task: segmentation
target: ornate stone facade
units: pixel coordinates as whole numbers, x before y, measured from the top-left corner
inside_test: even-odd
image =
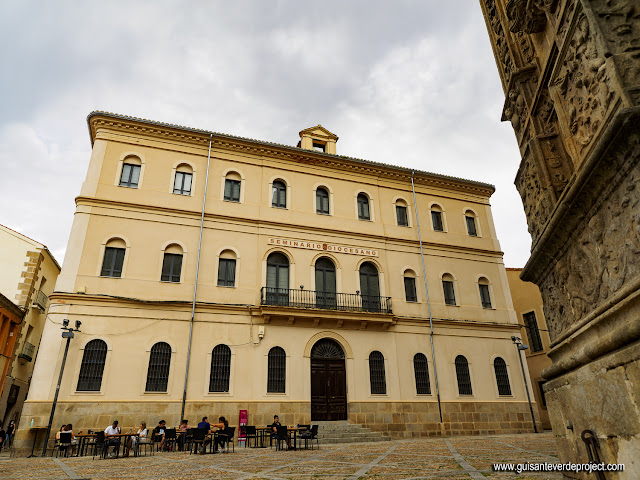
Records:
[[[627,462],[627,473],[640,452],[639,397],[629,387],[637,377],[640,336],[638,289],[640,282],[640,51],[640,2],[636,0],[481,0],[481,4],[506,97],[503,119],[512,122],[522,157],[515,184],[521,195],[533,243],[531,257],[522,273],[522,279],[537,283],[542,293],[552,346],[549,355],[554,364],[543,372],[551,420],[558,441],[562,461],[585,462],[589,457],[580,433],[591,429],[599,439],[598,453],[605,462]],[[505,59],[512,59],[512,68],[505,68]],[[594,405],[605,406],[594,415]],[[523,37],[532,45],[531,56]]]

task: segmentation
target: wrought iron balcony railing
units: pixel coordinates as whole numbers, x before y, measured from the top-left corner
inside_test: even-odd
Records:
[[[36,293],[33,300],[33,304],[43,312],[46,310],[48,301],[48,296],[43,292],[40,290],[36,292]]]
[[[364,295],[292,289],[286,289],[267,287],[261,287],[261,305],[321,309],[341,311],[368,312],[391,314],[392,310],[391,297],[371,296]]]
[[[29,342],[25,342],[22,351],[23,352],[18,355],[18,357],[26,360],[30,362],[33,360],[34,353],[35,349],[35,346]]]

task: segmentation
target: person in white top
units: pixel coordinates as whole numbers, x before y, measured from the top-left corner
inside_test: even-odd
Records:
[[[114,435],[118,435],[121,433],[121,429],[118,426],[118,422],[119,421],[115,420],[112,425],[106,428],[104,432],[106,436],[106,442],[107,448],[112,445],[115,447],[109,457],[114,457],[116,451],[119,447],[120,441],[120,437],[114,437]]]
[[[125,448],[125,452],[123,456],[129,456],[129,451],[133,448],[135,454],[135,449],[137,444],[146,442],[148,432],[146,426],[146,422],[141,422],[141,423],[137,431],[138,437],[134,436],[128,437],[127,442]],[[133,427],[130,432],[133,433]]]

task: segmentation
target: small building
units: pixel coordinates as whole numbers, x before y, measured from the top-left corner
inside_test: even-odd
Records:
[[[552,429],[547,408],[543,386],[545,382],[541,372],[553,363],[547,355],[550,345],[550,340],[543,309],[542,297],[538,288],[535,284],[521,280],[520,275],[522,268],[507,268],[507,276],[514,308],[521,327],[520,337],[529,347],[525,352],[529,375],[532,383],[531,391],[538,407],[538,411],[543,428]]]
[[[47,423],[63,350],[59,324],[65,319],[83,322],[71,343],[53,427],[72,422],[75,428],[103,428],[117,418],[126,427],[145,421],[150,425],[162,418],[170,424],[224,415],[237,426],[239,410],[248,410],[248,424],[266,426],[277,412],[284,424],[347,420],[395,438],[423,436],[532,431],[519,360],[510,338],[519,332],[489,201],[495,187],[484,183],[337,155],[337,136],[320,125],[300,131],[300,147],[289,146],[96,111],[88,116],[92,154],[79,196],[64,265],[51,300],[51,322],[47,324],[23,421],[38,427]],[[25,431],[15,444],[27,453],[34,439]]]
[[[21,313],[20,321],[14,326],[15,334],[10,332],[10,338],[13,343],[8,357],[1,357],[6,363],[1,379],[4,385],[0,392],[0,419],[5,425],[12,420],[19,424],[23,404],[28,392],[37,353],[47,316],[49,297],[53,292],[61,268],[46,246],[28,237],[5,226],[0,226],[0,293],[15,304]],[[5,342],[1,335],[0,342]]]

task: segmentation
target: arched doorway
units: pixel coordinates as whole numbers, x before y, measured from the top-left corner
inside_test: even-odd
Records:
[[[311,351],[311,421],[322,421],[347,420],[346,380],[345,357],[342,347],[332,339],[324,338],[315,343]]]

